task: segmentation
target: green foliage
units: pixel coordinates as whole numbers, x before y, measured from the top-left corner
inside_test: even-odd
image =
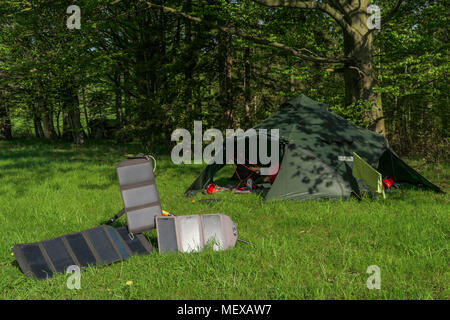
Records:
[[[332,106],[330,108],[333,112],[347,119],[360,126],[365,127],[369,125],[367,121],[365,116],[371,109],[371,102],[361,100],[356,103],[343,107],[341,104]]]
[[[135,139],[147,144],[167,143],[173,130],[179,127],[192,128],[194,120],[202,120],[205,126],[223,129],[228,126],[250,128],[276,110],[280,104],[300,93],[329,104],[336,113],[360,125],[368,125],[366,118],[368,106],[364,101],[349,105],[345,104],[343,64],[320,64],[300,59],[280,50],[235,36],[225,37],[223,32],[207,27],[210,23],[228,26],[256,37],[278,42],[312,55],[331,57],[343,55],[344,36],[337,22],[321,12],[286,8],[268,8],[249,0],[193,1],[163,1],[164,5],[203,19],[203,24],[147,6],[144,1],[82,0],[76,2],[82,9],[81,30],[66,29],[66,9],[71,1],[25,1],[15,0],[0,3],[1,16],[0,49],[0,118],[13,117],[13,132],[22,134],[34,132],[48,115],[56,130],[63,135],[63,117],[71,110],[79,111],[86,133],[88,120],[97,118],[115,119],[120,122],[119,139]],[[449,125],[448,76],[449,72],[448,41],[448,15],[444,14],[449,1],[405,1],[391,21],[375,32],[373,55],[379,85],[373,90],[382,94],[382,101],[389,142],[402,154],[426,154],[428,150],[448,149]],[[381,7],[383,20],[397,1],[372,1]],[[14,128],[29,123],[30,129]],[[228,74],[224,68],[228,62],[230,66]]]
[[[407,3],[398,17],[383,30],[377,39],[377,58],[376,62],[379,67],[379,89],[383,94],[383,102],[390,142],[399,152],[406,154],[416,153],[436,159],[441,157],[449,147],[448,139],[450,134],[448,123],[450,114],[448,93],[450,66],[448,53],[449,45],[448,33],[449,17],[445,13],[449,1],[412,1]]]

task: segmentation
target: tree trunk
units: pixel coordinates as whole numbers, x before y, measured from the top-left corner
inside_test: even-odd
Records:
[[[50,111],[48,100],[49,100],[48,95],[46,91],[44,91],[44,85],[42,79],[36,79],[35,85],[38,91],[37,94],[36,99],[38,109],[37,112],[40,113],[39,122],[42,120],[42,125],[44,126],[39,125],[40,128],[42,128],[42,137],[48,139],[53,139],[55,136],[55,132],[53,122],[53,118],[51,110]]]
[[[53,119],[50,112],[47,110],[43,113],[42,117],[43,127],[43,133],[45,138],[48,139],[52,139],[55,137],[55,133],[53,123]]]
[[[372,59],[374,31],[370,31],[367,25],[366,12],[359,12],[352,17],[352,33],[344,32],[344,54],[352,60],[344,65],[345,95],[345,104],[348,105],[365,102],[368,103],[369,109],[365,115],[365,119],[368,124],[368,128],[382,135],[386,135],[386,133],[381,97],[381,93],[377,93],[372,90],[378,86],[377,81],[375,67]]]
[[[185,40],[187,47],[187,56],[184,72],[185,79],[184,102],[189,119],[192,114],[193,107],[192,100],[192,79],[194,66],[196,63],[196,59],[193,59],[194,54],[192,39],[192,25],[190,19],[185,19]],[[190,14],[192,10],[192,0],[186,0],[185,5],[185,12]]]
[[[12,137],[11,122],[8,108],[5,106],[0,106],[0,139],[3,140],[8,140],[12,139]]]
[[[116,119],[121,126],[122,123],[122,100],[121,79],[121,73],[117,71],[114,75],[114,83],[115,103]]]
[[[33,121],[34,125],[35,133],[36,138],[40,139],[45,137],[41,122],[42,119],[41,118],[39,115],[35,114],[34,116],[33,114]]]
[[[63,124],[62,129],[62,133],[61,138],[65,141],[72,141],[71,127],[69,118],[68,113],[63,108],[62,115]]]
[[[250,108],[251,98],[251,88],[250,84],[251,76],[250,50],[250,47],[246,47],[244,53],[244,94],[245,114],[245,118],[246,126],[247,128],[250,124],[251,114]]]
[[[65,126],[63,132],[63,136],[66,140],[71,139],[75,144],[80,145],[85,143],[86,137],[85,133],[81,124],[80,115],[78,95],[74,87],[66,83],[65,89],[63,93],[63,127],[65,123]]]
[[[222,108],[224,117],[223,122],[226,128],[231,128],[233,124],[233,105],[232,82],[232,63],[231,40],[231,36],[223,32],[220,32],[219,39],[219,55],[218,59],[219,67],[219,102]]]
[[[52,114],[48,107],[47,103],[48,101],[42,97],[38,97],[40,106],[39,108],[41,112],[42,116],[43,132],[44,137],[47,139],[52,139],[55,137],[55,133]]]
[[[231,128],[233,124],[233,110],[232,75],[233,58],[232,57],[232,35],[219,30],[218,45],[218,57],[219,79],[219,104],[221,105],[223,113],[223,122],[224,128]],[[229,21],[218,20],[218,24],[229,27]]]
[[[130,119],[130,115],[131,101],[131,96],[129,92],[130,89],[131,91],[130,84],[130,77],[128,69],[125,69],[123,73],[124,85],[124,103],[125,101],[124,109],[122,115],[122,120],[124,124],[125,124],[129,123]]]
[[[83,85],[82,90],[82,97],[83,111],[85,119],[86,128],[87,136],[90,137],[91,133],[89,126],[89,118],[87,108],[86,97],[85,92],[85,88]]]
[[[59,139],[61,136],[60,126],[59,122],[61,111],[62,110],[58,109],[56,117],[56,124],[57,132]]]

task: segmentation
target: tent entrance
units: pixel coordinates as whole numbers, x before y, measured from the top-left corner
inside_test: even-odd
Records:
[[[231,178],[238,183],[236,187],[239,188],[249,185],[253,189],[267,193],[274,182],[280,170],[281,162],[282,164],[287,143],[279,140],[278,147],[278,154],[277,161],[271,162],[267,164],[262,164],[259,157],[259,149],[256,150],[258,154],[257,161],[253,162],[248,159],[248,154],[246,154],[245,161],[244,163],[239,162],[235,154],[233,166],[234,166],[234,172]],[[272,151],[269,147],[268,151],[272,157],[269,159],[273,160]],[[267,135],[268,142],[272,138]],[[249,151],[249,148],[245,149]]]
[[[234,164],[234,173],[231,178],[235,182],[238,184],[233,188],[238,189],[246,189],[246,187],[250,187],[253,190],[268,192],[275,180],[277,176],[280,169],[280,164],[277,164],[269,168],[272,174],[266,175],[261,175],[261,169],[258,165],[244,164]]]
[[[253,188],[264,194],[268,192],[275,180],[280,169],[281,164],[283,160],[286,143],[279,141],[279,149],[278,162],[273,164],[263,164],[260,162],[258,156],[256,163],[250,162],[248,152],[244,158],[244,163],[238,163],[238,158],[235,152],[233,162],[229,164],[233,166],[233,173],[231,177],[225,179],[229,181],[219,181],[220,184],[226,187],[230,187],[233,189],[245,187],[250,178],[252,181]],[[187,190],[185,193],[186,196],[193,196],[198,192],[207,189],[210,184],[214,184],[214,178],[216,175],[226,164],[209,163]],[[270,173],[269,175],[263,174],[262,169],[264,169]],[[232,181],[232,187],[230,184]]]

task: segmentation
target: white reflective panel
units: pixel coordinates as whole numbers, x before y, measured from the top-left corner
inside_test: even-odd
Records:
[[[221,219],[219,215],[203,215],[204,234],[204,238],[206,246],[213,244],[213,250],[223,250],[223,241],[221,223]]]
[[[200,251],[202,248],[200,234],[199,220],[199,216],[182,216],[177,218],[177,223],[178,231],[180,235],[181,239],[181,251],[184,252]]]

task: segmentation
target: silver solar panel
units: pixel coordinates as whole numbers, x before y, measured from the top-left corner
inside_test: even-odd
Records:
[[[124,205],[126,208],[130,208],[144,205],[150,203],[152,203],[159,200],[157,191],[156,187],[153,183],[152,185],[147,185],[135,187],[131,189],[123,189],[122,193],[123,197]]]
[[[151,161],[145,158],[140,159],[128,159],[116,165],[120,189],[124,205],[124,208],[127,216],[128,228],[131,233],[138,233],[155,228],[155,217],[162,214],[162,211],[154,177]]]
[[[118,167],[117,174],[118,172],[118,177],[120,185],[125,185],[142,182],[146,181],[150,181],[154,180],[153,168],[151,162],[147,160],[146,162],[138,163],[140,162],[135,163],[135,161],[133,165],[125,166]],[[140,160],[139,158],[135,160]]]

